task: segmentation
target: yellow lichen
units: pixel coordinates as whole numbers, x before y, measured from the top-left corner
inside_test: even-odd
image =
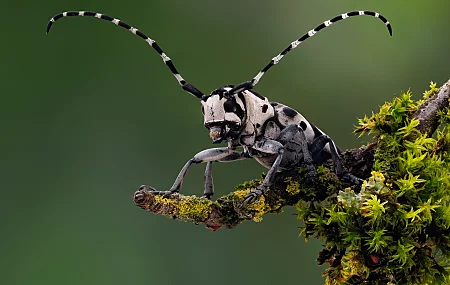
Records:
[[[270,206],[269,208],[265,203],[265,199],[264,196],[261,196],[258,200],[251,204],[249,208],[256,211],[256,212],[253,218],[253,221],[257,222],[261,222],[263,220],[262,216],[270,210]]]
[[[195,196],[191,196],[183,197],[181,200],[170,197],[167,198],[159,195],[154,196],[156,206],[157,205],[166,206],[171,206],[173,207],[171,211],[162,214],[169,216],[177,216],[182,219],[187,220],[191,220],[199,222],[203,221],[207,219],[211,210],[212,201],[205,199],[199,198]]]
[[[239,200],[243,201],[245,197],[245,196],[252,190],[248,188],[244,190],[238,190],[234,192],[234,195],[238,197],[239,199]]]
[[[287,185],[286,190],[290,195],[295,195],[299,193],[300,193],[300,184],[298,182],[294,181],[289,181],[291,182]]]
[[[265,199],[263,195],[258,199],[258,200],[252,203],[247,204],[245,207],[246,212],[252,213],[252,217],[253,221],[258,222],[262,221],[262,216],[270,211],[271,209],[269,205],[265,203]],[[252,189],[248,188],[244,190],[238,190],[234,192],[234,195],[239,199],[237,199],[235,207],[240,207],[241,204],[244,200],[246,196]]]
[[[203,221],[207,219],[209,215],[211,210],[211,206],[213,202],[207,199],[202,199],[195,196],[189,196],[185,198],[178,202],[177,212],[180,217],[185,218],[192,219],[198,221]]]
[[[172,205],[176,207],[177,207],[178,201],[175,200],[171,198],[166,198],[162,196],[158,195],[156,195],[154,196],[155,202],[155,204],[159,204],[162,203],[166,205]]]

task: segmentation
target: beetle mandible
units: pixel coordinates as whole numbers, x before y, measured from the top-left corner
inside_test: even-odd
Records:
[[[219,88],[206,95],[193,85],[184,80],[173,64],[171,59],[165,54],[156,42],[137,29],[120,20],[100,13],[85,11],[71,11],[55,15],[48,23],[46,33],[50,31],[53,23],[60,18],[72,16],[87,16],[109,21],[129,31],[145,40],[161,57],[183,89],[201,100],[202,110],[204,117],[204,125],[208,130],[213,143],[227,142],[227,147],[206,149],[198,153],[184,165],[169,191],[158,191],[149,186],[141,186],[141,189],[149,189],[156,194],[169,195],[180,191],[184,177],[191,164],[206,163],[204,197],[210,199],[213,194],[212,167],[212,162],[230,162],[249,158],[253,158],[269,169],[262,183],[245,197],[241,206],[254,202],[262,195],[266,193],[273,182],[277,171],[288,169],[298,165],[303,165],[307,168],[309,178],[314,179],[314,164],[319,164],[331,158],[335,166],[336,175],[356,184],[360,184],[362,180],[345,171],[340,160],[340,150],[331,138],[303,117],[300,113],[285,105],[273,102],[253,91],[254,87],[268,70],[277,63],[289,52],[321,30],[339,21],[354,16],[366,15],[378,18],[385,24],[392,37],[392,29],[390,23],[385,17],[376,12],[370,11],[353,11],[339,15],[322,23],[293,42],[274,58],[252,79],[235,86],[231,85]],[[242,147],[242,151],[237,151],[237,147]]]

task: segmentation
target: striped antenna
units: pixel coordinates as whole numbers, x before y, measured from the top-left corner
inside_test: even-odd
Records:
[[[165,54],[156,42],[137,29],[129,25],[118,19],[102,14],[94,12],[84,11],[70,11],[62,13],[58,14],[51,18],[47,25],[46,33],[48,34],[54,22],[59,19],[64,17],[75,16],[84,16],[93,17],[111,22],[121,27],[126,29],[145,40],[161,57],[170,70],[184,90],[200,99],[205,95],[191,84],[186,82],[183,78],[179,73],[173,64],[171,59]]]
[[[279,54],[270,61],[254,78],[250,81],[245,82],[234,87],[233,89],[229,90],[229,94],[234,94],[248,89],[252,89],[260,80],[263,75],[273,66],[278,63],[286,54],[298,46],[298,45],[314,35],[321,30],[339,21],[355,16],[359,16],[363,15],[372,16],[380,19],[387,27],[390,35],[392,36],[392,28],[388,20],[383,16],[376,12],[370,11],[353,11],[346,13],[342,14],[324,22],[315,28],[311,30],[305,34],[297,40],[293,42]]]

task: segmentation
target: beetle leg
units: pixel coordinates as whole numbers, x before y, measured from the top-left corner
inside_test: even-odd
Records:
[[[277,158],[269,170],[261,186],[260,184],[256,189],[251,191],[245,198],[240,207],[244,207],[246,204],[254,202],[259,199],[259,197],[267,192],[267,188],[272,186],[275,175],[282,160],[284,151],[284,145],[292,141],[297,134],[299,134],[300,138],[299,142],[301,145],[304,158],[303,159],[304,163],[308,170],[308,178],[314,182],[315,175],[312,154],[308,146],[308,143],[303,129],[299,125],[295,124],[286,127],[280,134],[278,141],[269,140],[257,142],[252,148],[261,152],[271,154],[278,154]]]
[[[214,188],[212,172],[212,161],[208,161],[207,164],[205,171],[205,185],[204,194],[202,198],[210,199],[214,193]],[[223,158],[218,160],[220,162],[228,162],[246,159],[248,157],[245,157],[243,152],[234,152]]]
[[[300,140],[298,141],[301,145],[303,156],[303,165],[307,168],[308,172],[308,179],[313,182],[315,181],[315,168],[313,162],[312,154],[309,148],[307,139],[303,130],[300,125],[290,125],[281,132],[279,141],[284,145],[291,141],[297,133],[300,135]]]
[[[329,144],[330,154],[335,166],[336,175],[352,183],[358,185],[362,184],[363,180],[345,171],[344,172],[340,158],[340,151],[337,147],[332,139],[326,135],[322,135],[318,137],[311,143],[310,148],[313,158],[317,158],[321,153],[325,147],[327,143]]]
[[[205,183],[204,184],[204,193],[202,197],[203,198],[210,199],[214,192],[213,178],[212,175],[212,161],[208,161],[206,166],[204,178]]]
[[[200,152],[195,155],[192,159],[188,160],[182,169],[179,173],[173,185],[169,191],[156,191],[151,190],[153,194],[159,195],[163,195],[167,196],[179,192],[182,186],[182,183],[187,172],[189,168],[192,164],[207,163],[205,171],[205,184],[204,197],[209,198],[213,195],[213,191],[212,166],[212,161],[226,162],[238,160],[247,158],[243,154],[232,150],[226,147],[221,148],[217,148],[207,149]]]
[[[277,171],[282,160],[284,151],[284,146],[280,142],[272,140],[266,140],[262,141],[258,141],[252,148],[261,152],[269,154],[277,154],[277,157],[266,175],[262,184],[258,186],[255,190],[250,191],[245,197],[240,207],[241,208],[248,204],[248,203],[252,203],[258,200],[261,196],[267,192],[267,188],[273,184],[274,178]]]
[[[320,161],[320,156],[324,150],[327,144],[328,144],[329,148],[329,153],[334,162],[336,174],[341,177],[344,171],[343,170],[339,155],[340,151],[337,148],[334,142],[331,138],[326,135],[321,135],[317,137],[310,143],[310,150],[314,159],[314,161]]]

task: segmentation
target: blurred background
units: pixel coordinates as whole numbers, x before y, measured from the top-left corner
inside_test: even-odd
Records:
[[[161,190],[167,190],[186,161],[199,151],[212,146],[208,134],[203,125],[199,102],[181,89],[158,55],[141,39],[110,23],[91,18],[66,18],[57,22],[49,36],[44,35],[46,23],[55,14],[69,10],[92,10],[116,17],[140,29],[160,44],[184,77],[204,92],[229,84],[237,84],[250,79],[273,57],[301,35],[326,20],[350,10],[374,10],[386,16],[393,26],[394,36],[390,38],[384,24],[372,17],[355,17],[332,26],[301,45],[264,76],[255,90],[271,99],[293,107],[331,136],[342,149],[353,148],[370,141],[370,137],[358,138],[351,134],[357,118],[378,110],[378,106],[410,88],[418,99],[432,80],[440,85],[450,78],[449,33],[449,1],[302,1],[238,0],[218,1],[192,0],[150,1],[61,0],[57,1],[7,1],[2,17],[0,124],[1,128],[0,177],[1,189],[0,284],[323,284],[321,273],[325,268],[318,267],[315,261],[322,242],[299,238],[294,208],[286,208],[283,214],[266,216],[261,223],[247,222],[232,230],[209,231],[202,226],[179,222],[148,213],[134,206],[131,195],[142,184],[152,185]],[[265,169],[253,160],[213,166],[216,198],[234,190],[234,185],[259,176]],[[204,165],[194,165],[187,175],[182,193],[202,195]]]

